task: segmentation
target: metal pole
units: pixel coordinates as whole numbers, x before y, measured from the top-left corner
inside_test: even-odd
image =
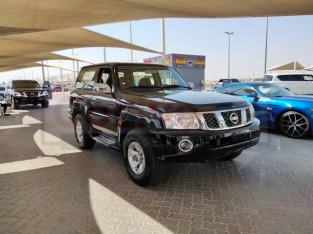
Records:
[[[265,57],[264,72],[264,77],[266,73],[267,63],[267,48],[268,34],[268,18],[267,16],[266,30],[266,34],[265,49]]]
[[[34,79],[33,74],[33,68],[31,66],[32,74],[32,79]]]
[[[24,69],[22,70],[24,75],[24,81],[26,78],[25,77],[25,73]]]
[[[104,55],[103,53],[104,57],[104,63],[108,62],[107,61],[106,54],[106,48],[104,46],[103,49]]]
[[[74,59],[73,62],[73,72],[74,76],[73,76],[75,79],[75,68]],[[72,47],[72,56],[74,56],[74,51]]]
[[[164,66],[166,63],[166,50],[165,35],[165,20],[163,17],[161,20],[161,32],[162,48],[162,62]],[[165,77],[164,78],[165,80]]]
[[[294,72],[296,72],[296,61],[294,61]]]
[[[229,44],[228,57],[228,79],[230,79],[230,32],[229,34]]]
[[[43,82],[45,81],[45,77],[44,66],[42,66],[42,70]],[[43,64],[43,60],[41,63]]]
[[[49,82],[49,67],[47,67],[47,75],[48,77],[47,78]],[[48,65],[48,62],[47,63]]]
[[[132,29],[131,20],[130,23],[130,43],[132,43]],[[133,62],[133,51],[131,48],[131,62]]]
[[[61,80],[62,92],[64,98],[64,91],[63,78],[62,69],[60,69],[61,73]]]

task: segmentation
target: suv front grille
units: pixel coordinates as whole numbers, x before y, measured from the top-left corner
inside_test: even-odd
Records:
[[[206,113],[208,114],[203,114],[203,116],[207,125],[210,129],[216,129],[220,128],[219,124],[215,116],[215,114],[211,113]]]
[[[29,97],[37,97],[38,96],[38,92],[25,92],[28,98]]]
[[[246,108],[245,112],[246,110],[246,121],[249,122],[251,121],[251,116],[249,108]]]
[[[227,127],[232,127],[237,126],[242,124],[241,121],[241,110],[238,110],[234,111],[229,111],[220,113],[222,114],[224,120]]]

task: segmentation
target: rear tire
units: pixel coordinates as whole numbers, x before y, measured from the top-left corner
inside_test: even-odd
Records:
[[[157,183],[161,181],[163,177],[165,169],[165,163],[155,157],[153,149],[151,142],[150,133],[147,129],[134,129],[129,132],[126,137],[123,144],[124,163],[128,174],[133,181],[135,183],[141,186],[146,186]]]
[[[36,103],[32,105],[34,105],[35,106],[39,104]]]
[[[239,150],[241,151],[238,151],[232,154],[225,157],[220,158],[217,160],[224,161],[229,161],[234,159],[240,156],[243,151],[244,150]]]
[[[41,102],[42,108],[47,108],[49,106],[49,102],[43,102],[42,104]],[[37,105],[37,104],[36,103],[36,105]]]
[[[95,140],[93,140],[90,136],[88,132],[88,124],[83,117],[79,114],[77,114],[74,121],[74,129],[76,140],[80,148],[84,149],[88,149],[92,148],[95,144]]]

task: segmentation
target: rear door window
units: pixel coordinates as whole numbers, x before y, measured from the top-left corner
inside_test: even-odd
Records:
[[[216,90],[216,92],[226,94],[227,92],[227,87],[223,88],[221,88]]]
[[[228,87],[228,93],[229,95],[238,96],[246,96],[251,93],[253,93],[257,95],[259,94],[251,88],[247,86],[237,85],[235,86]]]
[[[277,78],[281,81],[289,81],[289,75],[281,75],[277,76]]]
[[[290,75],[289,78],[290,81],[303,81],[302,76],[303,75]]]
[[[311,75],[303,75],[304,82],[305,81],[313,81],[313,76]]]
[[[91,90],[93,89],[96,75],[97,68],[92,68],[94,69],[82,70],[81,71],[77,79],[75,87],[77,89]]]

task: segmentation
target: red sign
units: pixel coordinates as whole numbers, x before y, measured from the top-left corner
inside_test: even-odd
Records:
[[[144,60],[144,63],[151,63],[151,59],[147,60]]]
[[[200,61],[204,61],[205,59],[205,57],[198,57],[199,62]]]
[[[181,56],[173,55],[173,59],[175,60],[179,59],[177,60],[184,60],[184,56]]]

